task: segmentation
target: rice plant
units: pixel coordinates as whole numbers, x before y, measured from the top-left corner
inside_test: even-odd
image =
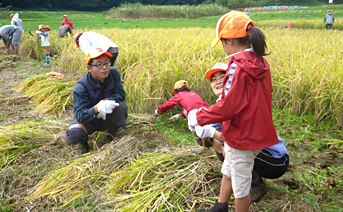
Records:
[[[62,125],[54,122],[20,122],[22,123],[15,124],[0,128],[0,167],[2,167],[10,164],[17,159],[17,158],[40,146],[46,145],[52,140],[56,139],[53,131],[60,130]]]
[[[192,5],[144,5],[140,3],[133,4],[123,4],[119,7],[114,7],[105,13],[108,17],[125,19],[130,18],[130,19],[147,18],[196,18],[204,16],[208,16],[221,15],[227,13],[227,8],[217,5],[212,4]]]
[[[183,79],[188,81],[191,89],[197,91],[208,103],[214,103],[215,98],[210,89],[209,83],[204,77],[205,72],[217,62],[225,62],[225,54],[220,45],[214,49],[210,49],[210,44],[215,35],[215,29],[197,28],[182,28],[178,29],[103,29],[96,30],[113,40],[120,48],[119,54],[116,66],[120,73],[127,96],[126,101],[130,112],[139,113],[152,113],[156,107],[171,97],[174,83],[178,80]],[[277,29],[267,28],[261,28],[267,37],[267,43],[271,54],[265,58],[270,62],[274,90],[273,95],[273,106],[280,108],[289,108],[292,112],[300,114],[311,112],[315,113],[318,121],[328,118],[336,120],[338,126],[343,127],[343,97],[342,90],[343,68],[342,64],[343,58],[341,50],[343,41],[342,32],[337,30],[309,30],[295,29],[285,30],[278,27]],[[88,72],[84,60],[84,55],[81,50],[76,48],[73,40],[68,38],[60,42],[52,40],[56,45],[60,56],[56,58],[52,69],[61,72],[75,81]],[[263,23],[257,22],[257,27],[263,27]],[[282,21],[273,21],[272,23],[278,24]],[[296,21],[302,23],[300,19]]]
[[[123,137],[116,143],[112,143],[103,148],[101,151],[91,152],[86,154],[79,158],[74,159],[69,165],[63,167],[59,167],[48,174],[38,183],[32,192],[27,198],[32,201],[40,197],[49,198],[63,203],[63,207],[80,197],[88,196],[95,192],[95,194],[108,178],[111,173],[116,171],[126,164],[126,160],[132,156],[132,150],[136,140],[131,137]]]
[[[74,85],[75,87],[75,82],[71,81],[67,82],[59,79],[57,79],[51,76],[43,75],[39,75],[29,78],[13,89],[19,92],[24,92],[25,96],[30,96],[35,103],[37,104],[36,109],[39,112],[45,114],[55,114],[60,117],[63,113],[65,111],[66,107],[72,104],[72,92]]]
[[[128,167],[111,175],[109,179],[110,183],[103,188],[108,196],[113,199],[109,203],[116,203],[116,209],[123,211],[188,211],[194,207],[196,203],[203,202],[202,197],[212,197],[216,195],[215,190],[217,184],[221,176],[215,174],[208,180],[208,174],[213,173],[215,164],[210,159],[214,156],[204,156],[197,150],[193,149],[191,150],[181,150],[170,153],[151,153],[140,157]]]

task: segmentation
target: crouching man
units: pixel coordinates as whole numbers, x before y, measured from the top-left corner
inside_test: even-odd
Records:
[[[100,48],[91,48],[85,58],[85,60],[87,65],[88,73],[79,80],[73,90],[73,104],[75,117],[65,134],[66,139],[69,144],[78,144],[78,153],[83,154],[89,152],[88,140],[88,136],[94,132],[108,130],[109,134],[115,137],[115,134],[120,127],[126,128],[127,110],[127,106],[124,102],[126,95],[122,85],[120,76],[115,67],[110,67],[110,61],[109,59],[112,55]]]

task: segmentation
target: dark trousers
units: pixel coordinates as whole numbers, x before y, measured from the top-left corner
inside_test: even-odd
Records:
[[[254,169],[261,177],[271,179],[275,179],[280,177],[287,171],[289,164],[289,156],[285,155],[281,158],[276,158],[271,155],[267,150],[263,149],[256,157],[254,161]]]
[[[67,130],[65,135],[66,139],[69,144],[75,144],[80,142],[84,142],[85,139],[88,138],[87,136],[97,131],[100,131],[109,130],[110,133],[115,133],[115,131],[121,127],[125,129],[126,129],[126,120],[128,116],[127,110],[128,112],[127,106],[124,102],[120,102],[118,107],[115,108],[111,114],[107,114],[106,116],[106,120],[96,118],[89,122],[85,123],[80,123],[75,119],[71,122],[70,126],[76,124],[80,124],[84,125],[87,131],[87,135],[84,131],[85,130],[79,130],[82,128],[72,128]]]

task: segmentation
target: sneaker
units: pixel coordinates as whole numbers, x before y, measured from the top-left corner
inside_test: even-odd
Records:
[[[49,63],[45,63],[44,66],[49,66],[50,64]]]
[[[79,142],[77,148],[78,153],[80,154],[84,154],[90,151],[89,150],[88,142]]]

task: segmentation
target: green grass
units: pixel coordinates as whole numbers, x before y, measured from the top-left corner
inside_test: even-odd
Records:
[[[57,30],[63,20],[63,15],[68,14],[69,18],[73,23],[76,31],[88,29],[113,28],[121,28],[125,29],[140,28],[173,28],[196,27],[215,28],[218,20],[220,16],[209,16],[197,18],[185,18],[177,19],[173,18],[161,19],[118,19],[108,18],[106,15],[106,11],[102,12],[65,11],[9,11],[0,13],[0,23],[3,25],[10,24],[9,14],[13,12],[19,12],[19,13],[24,25],[25,33],[28,33],[29,29],[33,34],[37,27],[41,24],[49,25],[52,30]],[[343,5],[333,5],[331,6],[312,6],[307,9],[293,9],[289,11],[267,11],[263,12],[257,11],[250,11],[251,18],[255,21],[278,20],[319,20],[317,19],[323,20],[327,9],[333,9],[333,14],[337,17],[343,17]]]
[[[195,135],[191,133],[188,129],[188,127],[187,120],[182,118],[175,122],[169,120],[169,118],[173,115],[169,112],[165,113],[167,114],[163,114],[158,117],[156,122],[155,123],[155,127],[157,131],[162,133],[167,136],[168,139],[170,139],[172,145],[179,146],[179,147],[186,146],[194,146],[196,143]]]

